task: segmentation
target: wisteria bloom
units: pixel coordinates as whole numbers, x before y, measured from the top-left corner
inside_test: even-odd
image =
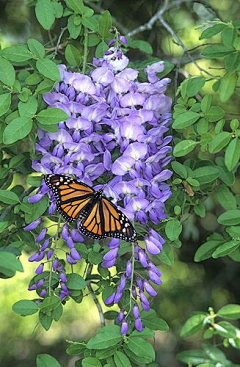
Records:
[[[128,312],[121,308],[117,322],[121,324],[122,334],[127,334],[130,315],[137,330],[141,331],[144,325],[141,320],[140,309],[150,310],[149,296],[154,298],[157,294],[154,287],[161,284],[161,273],[148,256],[160,254],[165,239],[150,226],[159,224],[166,216],[164,210],[165,201],[172,195],[167,182],[172,173],[167,167],[171,159],[171,136],[167,135],[171,121],[171,99],[165,95],[170,79],[166,78],[160,80],[156,74],[164,70],[164,61],[149,65],[145,70],[146,80],[142,82],[138,81],[138,71],[128,66],[129,60],[122,52],[120,48],[116,48],[113,41],[111,47],[103,58],[93,60],[94,67],[87,76],[77,72],[68,71],[65,65],[59,65],[61,80],[52,91],[42,96],[47,106],[60,108],[67,113],[68,119],[59,123],[57,132],[47,132],[39,129],[36,151],[39,158],[33,161],[33,170],[45,174],[62,174],[74,177],[98,190],[103,187],[103,192],[133,223],[142,226],[144,235],[138,235],[138,243],[134,244],[132,255],[124,255],[123,261],[126,261],[126,269],[119,280],[114,286],[113,292],[105,301],[106,305],[119,303],[125,291],[130,288],[130,305],[133,309]],[[42,227],[35,241],[39,246],[39,250],[28,259],[39,263],[36,272],[39,276],[45,269],[45,262],[49,262],[52,269],[59,277],[58,295],[63,300],[72,295],[67,286],[66,266],[58,257],[58,253],[54,248],[47,228]],[[86,241],[80,232],[72,226],[64,224],[60,234],[66,245],[65,264],[75,265],[81,258],[74,244]],[[108,250],[103,257],[102,267],[107,268],[114,266],[119,256],[121,241],[117,239],[109,239]],[[30,203],[38,202],[45,194],[50,193],[49,216],[56,212],[55,197],[43,181],[39,191],[29,199]],[[46,295],[46,286],[43,278],[28,289],[33,290],[39,289],[39,294],[43,299]],[[41,217],[27,226],[25,230],[30,231],[42,226]],[[142,264],[143,276],[136,276],[133,268],[136,263]],[[120,42],[125,43],[124,36]]]

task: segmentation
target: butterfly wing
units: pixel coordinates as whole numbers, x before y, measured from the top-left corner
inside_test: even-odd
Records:
[[[57,209],[62,216],[67,221],[71,223],[75,220],[84,218],[88,212],[95,192],[92,188],[85,184],[77,181],[68,176],[62,175],[53,174],[44,176],[44,179],[47,185],[52,191],[56,200]]]
[[[99,198],[86,216],[81,222],[79,228],[82,233],[87,236],[95,239],[99,239],[109,237],[118,238],[124,240],[128,242],[135,242],[137,237],[136,232],[128,218],[112,203],[108,199],[104,198]]]

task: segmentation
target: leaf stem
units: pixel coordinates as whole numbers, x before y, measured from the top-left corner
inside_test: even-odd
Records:
[[[132,294],[132,290],[134,278],[134,272],[135,260],[134,253],[135,249],[135,245],[136,244],[132,243],[132,270],[131,274],[130,289],[130,295],[129,306],[129,310],[126,316],[126,318],[128,317],[131,311],[132,305],[132,301],[133,297]]]
[[[93,299],[93,300],[97,307],[100,319],[101,325],[101,327],[104,327],[105,325],[105,320],[102,307],[97,298],[91,285],[91,281],[87,282],[87,287]],[[87,277],[90,276],[93,268],[93,265],[91,264],[89,264],[87,271]]]
[[[87,62],[88,50],[88,31],[87,27],[84,27],[84,51],[83,60],[82,73],[85,74]]]

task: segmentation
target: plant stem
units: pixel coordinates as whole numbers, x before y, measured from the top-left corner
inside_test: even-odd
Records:
[[[83,60],[82,73],[85,74],[87,62],[88,50],[88,32],[87,27],[84,27],[84,51]]]
[[[58,222],[57,229],[55,237],[55,239],[53,247],[53,251],[52,258],[50,262],[50,266],[49,283],[49,296],[51,296],[52,292],[51,286],[52,276],[52,269],[54,258],[54,253],[57,243],[58,239],[58,235],[61,221],[61,217],[59,217]]]
[[[91,285],[91,283],[90,281],[86,282],[88,283],[87,287],[93,299],[93,300],[97,307],[100,319],[101,325],[101,327],[104,327],[105,325],[105,320],[103,312],[102,307],[97,298]],[[93,268],[93,265],[91,264],[89,264],[87,271],[87,276],[90,276]]]

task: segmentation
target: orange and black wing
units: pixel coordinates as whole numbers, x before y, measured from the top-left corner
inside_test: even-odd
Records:
[[[85,218],[81,222],[79,228],[82,233],[87,236],[95,239],[99,239],[109,237],[118,238],[124,240],[128,242],[136,242],[136,232],[128,218],[112,203],[108,199],[104,198],[99,198],[95,203],[89,211]]]
[[[52,174],[54,175],[45,175],[44,179],[47,185],[52,191],[56,199],[57,209],[66,221],[71,222],[75,220],[84,218],[88,212],[90,208],[92,199],[93,199],[95,192],[92,188],[85,184],[77,181],[68,176],[62,175]]]

